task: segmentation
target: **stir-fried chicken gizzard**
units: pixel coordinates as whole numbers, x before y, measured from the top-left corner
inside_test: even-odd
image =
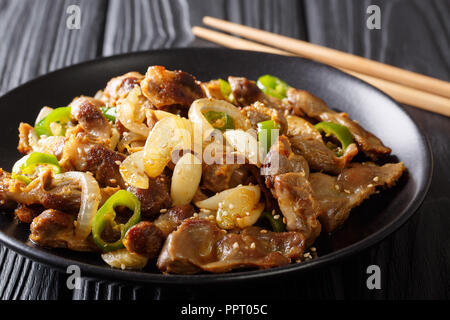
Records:
[[[152,262],[164,273],[226,272],[241,268],[268,268],[304,261],[304,254],[312,245],[321,232],[333,232],[345,222],[351,210],[379,189],[393,186],[405,169],[402,162],[379,165],[374,162],[392,152],[381,141],[346,114],[333,111],[320,99],[307,91],[296,89],[274,76],[264,75],[256,82],[238,76],[202,82],[186,72],[168,70],[162,66],[150,66],[145,75],[133,71],[112,79],[94,97],[78,96],[66,106],[42,108],[34,124],[20,123],[18,149],[24,156],[18,160],[10,172],[0,169],[0,203],[3,209],[10,209],[21,222],[30,224],[30,240],[40,246],[98,252],[106,263],[115,268],[140,269]],[[359,152],[366,162],[354,162]]]

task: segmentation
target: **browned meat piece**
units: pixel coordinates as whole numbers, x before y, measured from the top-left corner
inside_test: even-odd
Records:
[[[280,174],[291,172],[297,172],[302,174],[307,178],[309,174],[309,167],[307,161],[302,156],[294,154],[291,149],[289,141],[285,136],[280,136],[277,143],[273,145],[268,153],[265,158],[262,170],[262,174],[268,176],[269,179],[274,176]]]
[[[382,156],[390,154],[391,150],[390,148],[384,146],[380,139],[364,129],[356,122],[348,118],[347,113],[338,113],[332,110],[326,105],[324,101],[308,92],[307,91],[290,88],[288,91],[288,100],[292,106],[294,114],[301,116],[305,113],[308,117],[323,121],[332,122],[346,126],[350,131],[359,147],[367,156],[374,160]]]
[[[319,206],[313,194],[313,190],[307,178],[300,173],[286,173],[275,176],[273,183],[272,195],[278,200],[279,206],[286,220],[286,226],[287,230],[298,231],[303,234],[307,242],[307,246],[311,245],[320,233],[321,229],[321,225],[318,220],[319,212]]]
[[[264,196],[265,204],[265,211],[272,212],[276,207],[275,201],[276,201],[272,196],[270,191],[266,186],[264,177],[261,174],[261,169],[260,169],[255,165],[248,165],[249,170],[254,179],[259,186]]]
[[[195,210],[190,204],[186,204],[188,205],[177,206],[170,209],[166,212],[161,214],[154,222],[155,226],[157,226],[162,232],[165,238],[172,232],[177,229],[178,226],[186,219],[193,216]]]
[[[84,172],[88,171],[92,172],[99,183],[100,186],[111,186],[113,187],[118,186],[125,187],[124,182],[119,170],[120,164],[125,158],[125,155],[110,149],[106,146],[102,144],[94,144],[91,140],[84,132],[77,132],[75,131],[68,139],[64,146],[62,158],[60,162],[61,167],[66,171],[80,171]]]
[[[142,221],[129,229],[123,242],[128,251],[142,255],[151,258],[157,257],[160,251],[164,238],[163,234],[159,228],[155,226],[152,222],[146,221]]]
[[[125,158],[125,155],[107,148],[102,145],[95,144],[91,146],[87,151],[85,159],[86,159],[86,166],[83,171],[88,171],[93,172],[96,179],[101,187],[110,186],[112,187],[117,186],[125,187],[125,184],[119,170],[120,164]]]
[[[21,222],[30,224],[33,220],[34,218],[40,214],[42,210],[38,210],[19,203],[17,207],[14,211],[15,216],[21,221]]]
[[[115,193],[120,190],[120,187],[118,186],[114,187],[110,187],[100,188],[101,200],[99,206],[100,208],[106,200]]]
[[[218,273],[240,268],[255,268],[264,269],[288,264],[293,259],[298,259],[303,255],[304,239],[300,233],[294,232],[275,233],[269,232],[262,233],[260,228],[252,227],[245,229],[239,234],[235,233],[227,233],[217,227],[215,223],[208,220],[191,218],[184,221],[178,229],[169,235],[158,259],[157,265],[160,270],[167,273],[174,273],[191,274],[203,271]]]
[[[349,163],[358,152],[357,146],[354,144],[349,145],[341,157],[336,156],[336,154],[325,145],[320,132],[310,123],[302,118],[291,115],[287,117],[288,121],[288,136],[293,148],[294,152],[300,154],[305,158],[312,169],[337,174]]]
[[[170,179],[163,174],[155,178],[149,178],[149,189],[141,189],[131,186],[128,187],[127,190],[135,195],[140,200],[141,206],[141,213],[143,217],[152,217],[160,213],[160,210],[167,208],[171,206],[172,201],[169,194],[170,190]]]
[[[112,78],[107,84],[103,92],[102,100],[106,103],[111,104],[109,105],[114,105],[117,100],[122,97],[134,88],[135,85],[139,85],[140,81],[145,77],[138,72],[129,72],[125,74],[117,77]]]
[[[11,178],[10,174],[2,170],[0,178],[0,198],[2,203],[6,204],[12,201],[26,205],[39,204],[46,208],[58,209],[67,212],[77,212],[80,206],[81,192],[80,187],[72,181],[68,180],[52,178],[52,171],[49,169],[43,172],[39,177],[27,185],[17,180]]]
[[[201,83],[201,87],[203,90],[206,97],[220,100],[224,100],[225,98],[221,92],[219,80],[212,80],[208,82],[203,82]]]
[[[46,170],[40,174],[40,176],[27,185],[19,180],[12,179],[10,174],[0,169],[0,206],[4,208],[10,208],[15,206],[15,202],[26,206],[39,205],[49,209],[57,209],[65,212],[76,213],[80,210],[81,188],[77,182],[65,178],[53,177],[51,169]],[[112,194],[115,189],[109,187],[101,189],[101,204]]]
[[[21,122],[19,126],[19,138],[18,151],[23,154],[27,154],[33,151],[33,148],[31,144],[30,139],[33,139],[30,137],[31,131],[35,129],[30,125],[26,123]]]
[[[30,228],[31,233],[29,237],[30,240],[42,246],[57,248],[67,248],[76,251],[91,251],[95,252],[100,250],[99,249],[90,238],[83,240],[76,239],[74,233],[75,228],[74,225],[74,216],[65,213],[58,210],[48,209],[43,212],[32,221]]]
[[[283,110],[284,106],[281,100],[265,95],[257,86],[256,82],[247,79],[243,77],[235,77],[229,76],[228,80],[230,84],[233,95],[238,105],[242,107],[248,106],[258,101],[269,107]]]
[[[249,180],[249,174],[248,167],[244,164],[224,164],[203,164],[202,181],[201,189],[206,189],[216,193],[224,190],[238,186],[240,184],[244,185],[248,184]]]
[[[72,117],[77,120],[82,129],[89,135],[97,139],[106,140],[110,138],[111,134],[111,127],[109,123],[102,113],[100,107],[104,106],[104,102],[100,100],[88,97],[79,97],[70,103]]]
[[[287,133],[288,123],[282,112],[277,109],[267,107],[263,104],[258,101],[251,105],[244,107],[241,111],[245,117],[249,119],[253,129],[257,130],[257,123],[269,120],[273,120],[280,125],[280,130],[279,135],[283,135]]]
[[[377,187],[392,187],[401,176],[405,168],[402,162],[393,164],[386,164],[380,167],[372,163],[366,163],[362,164],[356,163],[352,164],[349,168],[344,169],[339,176],[335,177],[320,173],[311,173],[310,180],[315,196],[319,203],[320,213],[319,219],[327,232],[331,232],[344,223],[348,217],[351,209],[359,205],[372,194],[375,193]]]
[[[144,79],[140,83],[143,95],[146,97],[155,108],[159,109],[173,105],[179,105],[183,107],[189,107],[193,101],[203,97],[203,92],[200,86],[197,82],[194,76],[182,71],[171,71],[167,70],[162,66],[151,66],[148,69]]]
[[[19,128],[19,138],[18,151],[24,154],[27,154],[33,151],[46,153],[55,155],[59,160],[61,157],[65,141],[65,137],[61,136],[57,136],[41,137],[39,140],[32,126],[26,123],[20,123]]]

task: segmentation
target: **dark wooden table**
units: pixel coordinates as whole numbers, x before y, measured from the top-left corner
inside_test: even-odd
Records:
[[[185,46],[212,46],[208,43],[194,38],[190,31],[191,25],[201,25],[201,18],[205,15],[219,17],[356,54],[450,81],[450,2],[446,0],[423,1],[397,0],[329,0],[210,0],[108,0],[0,0],[0,95],[37,76],[62,67],[98,57],[134,51]],[[421,208],[403,227],[380,243],[349,259],[307,274],[282,280],[260,283],[243,283],[237,291],[234,287],[210,287],[161,289],[156,287],[137,287],[95,279],[84,279],[81,290],[69,291],[66,286],[66,274],[32,261],[0,246],[0,298],[5,299],[164,299],[168,298],[189,299],[227,296],[258,298],[361,298],[394,299],[417,298],[450,298],[450,118],[405,106],[406,111],[412,116],[429,138],[434,154],[434,172],[431,188]],[[382,277],[382,290],[368,290],[366,286],[366,267],[372,264],[380,265]],[[366,9],[371,3],[381,7],[381,30],[367,30],[366,25]],[[79,5],[81,12],[81,29],[71,31],[66,27],[67,7],[74,4]]]

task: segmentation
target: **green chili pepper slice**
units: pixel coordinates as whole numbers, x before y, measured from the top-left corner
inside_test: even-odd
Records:
[[[280,99],[286,98],[287,96],[287,91],[288,91],[290,87],[287,83],[280,79],[274,76],[270,75],[264,75],[260,77],[259,77],[257,81],[257,86],[266,94],[274,97]]]
[[[52,136],[53,134],[50,127],[51,123],[55,122],[60,123],[62,127],[60,135],[64,136],[66,131],[64,125],[71,120],[71,107],[70,106],[66,107],[62,107],[54,109],[51,113],[46,116],[46,117],[36,124],[35,129],[38,136],[44,135],[48,136]]]
[[[207,111],[204,115],[205,117],[211,125],[215,128],[223,131],[227,129],[234,129],[235,127],[233,118],[231,117],[226,113],[225,112]]]
[[[101,107],[102,114],[104,115],[107,120],[112,122],[115,123],[117,116],[117,111],[115,107]]]
[[[42,165],[50,165],[54,173],[57,174],[61,172],[61,168],[57,159],[54,155],[37,152],[33,152],[18,160],[14,165],[12,171],[12,178],[21,180],[28,184],[33,180],[27,177],[33,175],[37,166]]]
[[[257,123],[258,140],[262,146],[265,155],[269,151],[272,144],[272,130],[278,130],[280,129],[280,125],[273,120],[269,120]]]
[[[221,79],[219,79],[220,90],[224,98],[225,97],[228,101],[232,102],[234,99],[234,97],[232,93],[231,87],[228,81]]]
[[[124,247],[122,240],[123,240],[128,230],[140,221],[141,215],[140,202],[135,195],[125,190],[119,190],[110,197],[97,212],[94,218],[92,226],[92,233],[94,242],[105,252],[116,250]],[[116,213],[114,208],[118,206],[124,206],[133,211],[133,214],[126,224],[117,224],[115,221]],[[111,225],[113,229],[120,230],[121,235],[120,239],[112,243],[107,242],[102,239],[102,234],[108,222]]]
[[[262,213],[259,219],[260,221],[258,222],[264,222],[264,220],[269,222],[274,232],[285,232],[286,230],[286,226],[281,217],[280,217],[277,219],[275,219],[273,215],[269,212],[265,212],[267,211],[263,212]]]
[[[337,153],[340,157],[349,145],[353,143],[353,139],[352,135],[347,127],[342,125],[331,122],[320,122],[315,125],[315,126],[319,131],[323,132],[327,135],[333,135],[338,139],[341,144],[341,147],[342,151],[338,152]]]

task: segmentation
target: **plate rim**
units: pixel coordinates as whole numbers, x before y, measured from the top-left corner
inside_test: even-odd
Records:
[[[411,201],[400,217],[362,240],[312,260],[296,264],[290,264],[286,266],[262,270],[240,271],[231,273],[215,274],[177,275],[172,274],[168,275],[129,270],[119,270],[104,266],[94,265],[69,258],[61,257],[47,251],[39,250],[8,236],[0,230],[0,242],[9,248],[35,261],[52,267],[64,272],[69,265],[76,265],[80,267],[83,276],[135,283],[147,283],[168,285],[181,283],[186,284],[228,283],[233,281],[254,280],[267,277],[286,276],[326,266],[352,256],[374,245],[396,231],[414,215],[422,204],[429,190],[432,179],[434,164],[431,146],[428,138],[422,131],[420,126],[402,106],[385,93],[364,81],[335,68],[306,58],[283,56],[283,59],[302,61],[307,63],[311,63],[334,72],[338,72],[342,76],[358,81],[360,85],[368,87],[375,90],[389,100],[409,118],[416,128],[425,147],[424,182],[418,190],[418,196]],[[110,60],[143,55],[162,54],[170,52],[203,51],[216,51],[280,57],[279,55],[245,50],[233,50],[224,48],[198,47],[187,47],[185,48],[178,48],[138,51],[103,57],[99,57],[57,69],[34,78],[12,89],[0,96],[0,100],[7,98],[16,92],[57,73],[63,73],[73,69]]]

